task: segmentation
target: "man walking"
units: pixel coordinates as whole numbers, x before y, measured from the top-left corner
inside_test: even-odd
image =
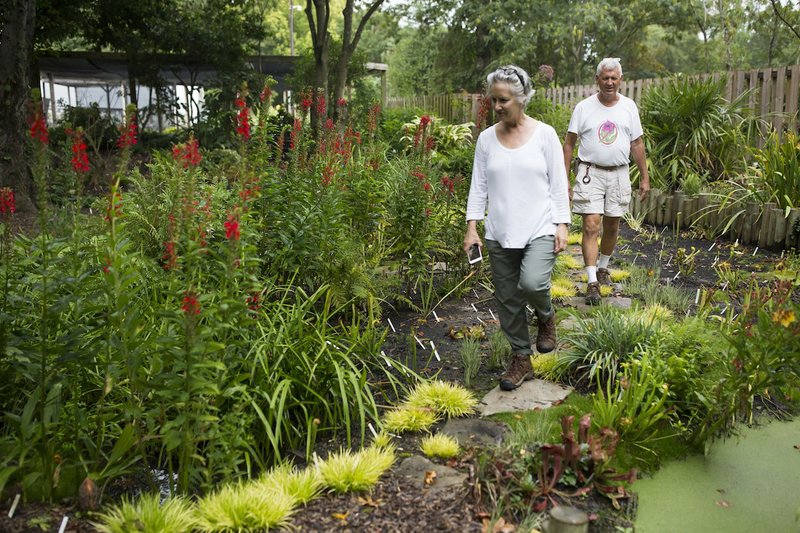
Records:
[[[572,200],[572,212],[583,216],[582,252],[588,280],[586,303],[593,306],[600,303],[600,284],[610,284],[608,265],[617,241],[620,219],[627,211],[631,196],[629,165],[631,155],[640,172],[639,189],[640,199],[644,199],[650,189],[643,135],[638,109],[634,101],[618,93],[622,77],[622,68],[618,58],[605,58],[597,65],[596,78],[599,92],[578,103],[572,114],[563,148],[566,168],[569,174],[576,142],[580,139]],[[598,254],[598,240],[601,224],[603,232]]]

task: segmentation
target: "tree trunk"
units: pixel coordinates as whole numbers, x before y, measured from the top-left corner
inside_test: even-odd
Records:
[[[9,0],[2,14],[2,29],[0,43],[0,72],[2,76],[0,83],[0,131],[0,186],[9,187],[14,190],[18,208],[21,212],[35,210],[32,200],[33,192],[33,184],[30,170],[26,164],[26,137],[28,129],[28,108],[31,67],[33,48],[35,13],[35,0]]]
[[[344,23],[342,39],[342,46],[341,53],[336,66],[336,84],[334,88],[334,93],[330,108],[334,109],[334,118],[338,118],[339,106],[335,104],[343,97],[347,86],[349,62],[353,55],[356,49],[364,28],[373,14],[375,13],[385,0],[374,0],[360,20],[355,33],[353,31],[354,0],[347,0],[343,12]]]
[[[315,61],[315,70],[313,94],[315,102],[321,96],[326,97],[328,93],[328,70],[330,39],[328,28],[330,17],[330,5],[329,0],[307,0],[305,11],[310,30]],[[318,127],[317,112],[311,111],[312,129],[316,134]]]

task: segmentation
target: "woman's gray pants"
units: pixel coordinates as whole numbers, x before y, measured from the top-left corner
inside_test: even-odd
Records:
[[[550,292],[552,271],[557,257],[554,251],[554,235],[545,235],[530,242],[523,248],[503,249],[496,240],[486,240],[498,309],[501,329],[508,339],[515,354],[528,354],[532,353],[530,336],[526,311],[527,304],[536,312],[538,319],[546,321],[554,315]]]

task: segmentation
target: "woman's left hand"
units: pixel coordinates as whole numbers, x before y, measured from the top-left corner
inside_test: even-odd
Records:
[[[554,251],[556,254],[560,252],[565,250],[567,246],[568,230],[567,225],[562,223],[557,225],[555,237],[555,242]]]

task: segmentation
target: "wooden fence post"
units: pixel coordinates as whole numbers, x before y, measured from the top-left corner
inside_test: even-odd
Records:
[[[792,208],[789,213],[789,215],[786,219],[786,234],[784,244],[786,249],[796,248],[800,248],[800,208]]]

